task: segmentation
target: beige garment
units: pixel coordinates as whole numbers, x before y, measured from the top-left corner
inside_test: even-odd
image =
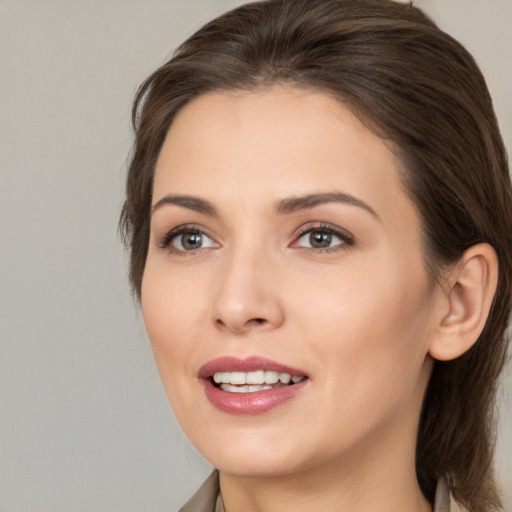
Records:
[[[219,479],[218,472],[214,471],[204,483],[193,497],[181,508],[179,512],[225,512],[222,500],[219,491]],[[434,512],[466,512],[453,499],[450,494],[445,481],[441,479],[438,483],[436,491]]]

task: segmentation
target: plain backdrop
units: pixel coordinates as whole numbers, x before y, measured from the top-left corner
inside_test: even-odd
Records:
[[[139,312],[130,298],[126,275],[126,258],[116,232],[122,198],[126,159],[131,144],[130,103],[139,83],[167,58],[176,45],[216,14],[243,2],[231,0],[38,0],[0,0],[0,499],[0,512],[128,512],[177,510],[210,470],[180,433],[161,387]],[[477,58],[488,81],[508,149],[512,148],[512,30],[512,0],[420,0],[415,3],[425,8],[443,28],[462,41]],[[508,396],[512,380],[509,372],[502,385],[500,434],[497,452],[498,477],[512,505],[512,407]]]

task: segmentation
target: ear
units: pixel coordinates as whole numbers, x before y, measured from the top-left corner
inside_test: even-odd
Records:
[[[498,278],[498,261],[496,253],[493,247],[486,243],[482,243],[471,247],[463,255],[461,259],[449,274],[446,283],[442,286],[443,304],[436,328],[436,332],[431,341],[429,349],[430,355],[435,359],[446,361],[457,358],[469,350],[478,339],[485,325],[493,300],[496,291]]]

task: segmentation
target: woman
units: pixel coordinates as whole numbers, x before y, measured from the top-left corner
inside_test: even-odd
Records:
[[[485,82],[471,56],[415,7],[386,0],[270,0],[241,6],[206,25],[179,48],[174,57],[146,80],[136,97],[133,114],[136,137],[121,222],[131,254],[130,278],[140,302],[159,371],[176,417],[195,446],[218,469],[182,511],[322,510],[397,511],[501,510],[492,471],[493,399],[506,352],[505,332],[511,304],[512,248],[512,196],[506,156]]]

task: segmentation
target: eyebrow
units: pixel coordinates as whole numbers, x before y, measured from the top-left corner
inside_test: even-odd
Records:
[[[378,219],[379,217],[375,210],[369,205],[363,201],[347,193],[335,192],[329,192],[325,193],[321,193],[302,195],[283,199],[277,202],[274,208],[275,214],[290,214],[302,210],[310,209],[323,204],[332,203],[342,203],[358,207],[364,209]]]
[[[279,200],[274,206],[273,210],[276,215],[285,215],[297,212],[303,210],[311,209],[317,206],[330,203],[342,203],[358,207],[364,209],[378,219],[379,217],[375,210],[369,205],[360,199],[347,193],[335,192],[328,192],[324,193],[318,193],[295,196]],[[218,216],[218,212],[211,202],[195,196],[185,195],[167,195],[160,199],[152,208],[152,214],[165,205],[176,205],[210,216]]]
[[[193,196],[185,195],[167,195],[158,201],[152,208],[151,214],[165,205],[175,205],[190,209],[199,213],[211,216],[218,216],[217,211],[212,203],[204,199]]]

